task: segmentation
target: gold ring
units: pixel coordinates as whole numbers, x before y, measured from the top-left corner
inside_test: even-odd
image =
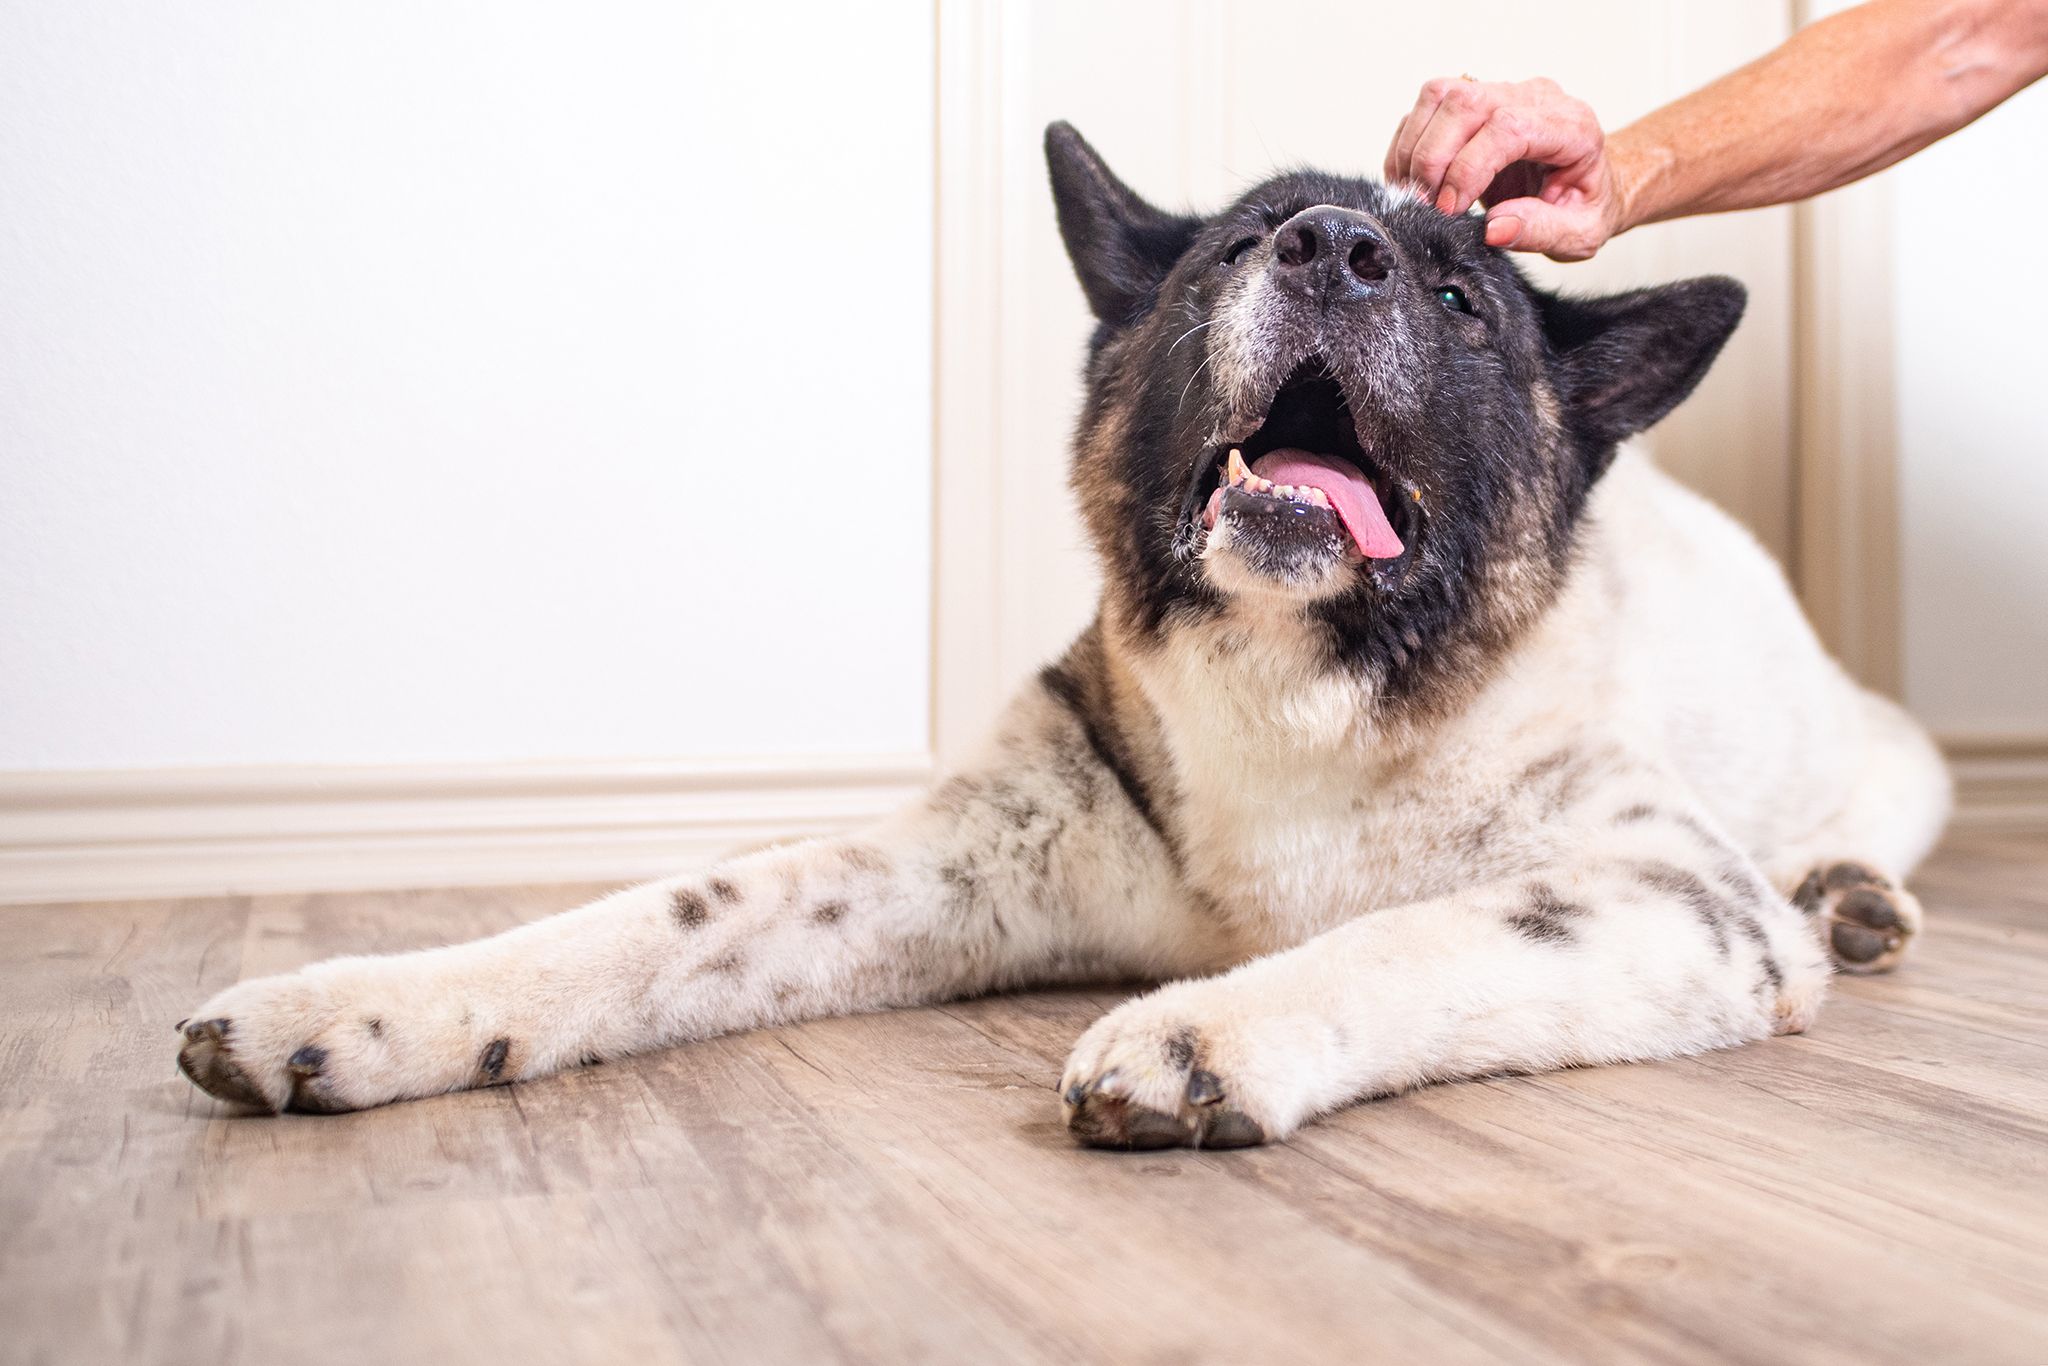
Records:
[[[1469,82],[1477,83],[1477,78],[1468,73],[1460,75],[1460,79]]]

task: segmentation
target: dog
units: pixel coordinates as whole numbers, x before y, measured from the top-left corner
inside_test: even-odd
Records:
[[[1105,579],[1096,621],[1004,711],[985,751],[904,811],[861,833],[780,847],[630,890],[475,943],[393,956],[342,958],[227,988],[180,1024],[179,1067],[207,1094],[268,1111],[338,1112],[513,1080],[737,1030],[1053,983],[1167,982],[1099,1019],[1075,1045],[1058,1090],[1068,1129],[1082,1144],[1131,1149],[1271,1143],[1333,1109],[1434,1081],[1691,1054],[1807,1029],[1832,975],[1893,968],[1923,925],[1903,880],[1939,836],[1951,798],[1938,752],[1902,710],[1852,683],[1818,644],[1774,562],[1732,521],[1622,446],[1691,393],[1740,319],[1745,290],[1711,277],[1594,299],[1535,289],[1467,216],[1449,218],[1397,187],[1308,171],[1276,175],[1211,217],[1162,212],[1126,186],[1070,126],[1053,124],[1045,142],[1060,230],[1094,318],[1070,480]]]

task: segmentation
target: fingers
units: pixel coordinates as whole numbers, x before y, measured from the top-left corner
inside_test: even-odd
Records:
[[[1488,210],[1485,237],[1489,247],[1541,253],[1559,261],[1576,261],[1591,258],[1609,235],[1598,209],[1584,199],[1558,204],[1531,197],[1503,201]]]
[[[1596,123],[1589,127],[1574,118],[1543,119],[1516,107],[1502,106],[1495,108],[1446,165],[1434,197],[1438,208],[1448,215],[1462,214],[1485,194],[1504,170],[1525,161],[1568,171],[1588,164],[1599,155],[1603,143]]]
[[[1397,128],[1384,164],[1384,176],[1390,182],[1412,179],[1409,170],[1415,143],[1434,115],[1446,92],[1457,82],[1446,77],[1428,81],[1422,86],[1414,106]]]
[[[1477,82],[1452,82],[1414,139],[1399,177],[1417,186],[1423,194],[1443,207],[1442,191],[1444,175],[1458,155],[1487,122],[1497,105],[1497,97]]]
[[[1547,172],[1564,171],[1563,182],[1573,185],[1592,180],[1604,153],[1604,135],[1592,110],[1545,78],[1517,83],[1480,82],[1468,79],[1430,81],[1424,85],[1412,110],[1397,129],[1385,164],[1387,179],[1410,182],[1446,214],[1461,214],[1488,194],[1515,193],[1539,176],[1555,181]],[[1496,185],[1504,171],[1520,166],[1528,173]]]
[[[1592,110],[1544,78],[1520,83],[1484,83],[1467,79],[1434,79],[1423,86],[1413,107],[1397,128],[1385,162],[1387,180],[1410,182],[1447,215],[1462,214],[1489,196],[1515,196],[1494,204],[1487,215],[1486,240],[1490,246],[1540,252],[1562,261],[1590,258],[1611,234],[1612,182],[1605,169],[1604,135]]]

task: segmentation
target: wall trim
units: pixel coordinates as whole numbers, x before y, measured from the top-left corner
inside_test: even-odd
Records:
[[[981,742],[1004,698],[1000,671],[1001,607],[998,570],[1005,520],[997,488],[997,459],[1002,443],[1001,275],[1003,186],[1001,8],[994,0],[936,0],[934,218],[932,747],[941,767],[954,767]]]
[[[0,904],[279,892],[579,881],[630,881],[676,872],[734,850],[850,829],[901,807],[928,784],[934,767],[928,753],[684,761],[624,760],[341,767],[301,766],[0,773]]]
[[[1956,783],[1956,806],[1952,825],[1958,830],[1987,830],[2048,833],[2048,734],[2022,735],[1948,735],[1940,740]]]
[[[1885,280],[1890,265],[1889,186],[1880,176],[1797,206],[1795,213],[1797,431],[1792,574],[1810,618],[1826,645],[1860,682],[1896,699],[1902,688],[1894,340],[1889,290],[1871,283]]]
[[[1795,419],[1792,554],[1787,567],[1809,618],[1824,643],[1858,681],[1896,700],[1904,695],[1898,514],[1895,360],[1891,289],[1891,181],[1880,174],[1795,205],[1793,210]],[[1794,0],[1792,21],[1798,29],[1848,8],[1852,0]]]
[[[580,881],[633,881],[678,871],[739,849],[843,831],[884,816],[916,797],[934,776],[932,755],[900,755],[683,761],[638,760],[348,767],[300,766],[0,773],[0,904]],[[2048,833],[2048,735],[1947,735],[1941,740],[1956,780],[1955,829]]]

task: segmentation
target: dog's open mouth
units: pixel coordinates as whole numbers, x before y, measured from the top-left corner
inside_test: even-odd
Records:
[[[1270,527],[1269,518],[1283,518],[1299,530],[1324,529],[1345,539],[1364,560],[1382,561],[1400,558],[1412,542],[1420,520],[1414,490],[1398,486],[1365,455],[1341,387],[1319,359],[1305,361],[1277,392],[1262,424],[1241,442],[1228,448],[1218,459],[1217,482],[1202,513],[1203,527],[1212,529],[1225,514]]]

